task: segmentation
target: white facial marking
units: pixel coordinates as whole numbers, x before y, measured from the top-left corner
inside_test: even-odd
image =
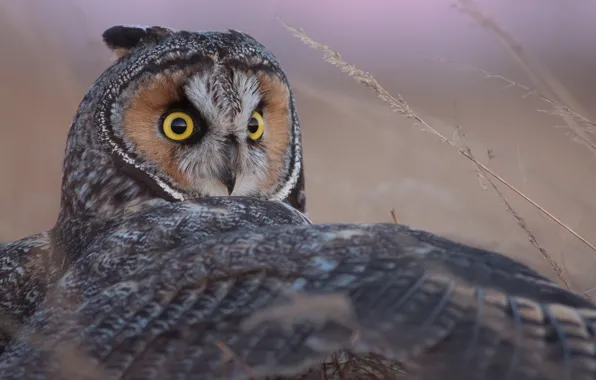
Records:
[[[230,135],[234,136],[239,143],[236,167],[236,183],[232,195],[238,196],[247,195],[258,195],[262,184],[267,180],[269,165],[267,154],[262,150],[253,148],[248,141],[247,126],[253,112],[262,99],[259,89],[259,83],[257,77],[241,71],[234,71],[230,82],[225,85],[215,82],[221,69],[216,64],[213,71],[200,72],[189,78],[184,88],[187,97],[202,115],[208,125],[204,126],[205,134],[196,146],[186,149],[180,156],[179,168],[188,178],[193,191],[205,196],[228,195],[227,189],[220,181],[218,177],[227,161],[223,154],[223,144]],[[229,112],[237,108],[240,103],[240,112]],[[229,96],[221,96],[229,91]],[[265,135],[267,132],[267,125],[265,124]]]
[[[242,105],[242,111],[236,115],[234,122],[237,128],[238,137],[246,138],[248,136],[247,129],[247,125],[252,115],[252,113],[258,105],[261,100],[261,96],[258,90],[258,84],[257,77],[253,75],[249,76],[242,72],[235,72],[233,82],[234,88],[236,89]]]

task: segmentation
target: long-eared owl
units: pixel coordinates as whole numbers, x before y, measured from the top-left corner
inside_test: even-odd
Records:
[[[66,143],[60,214],[52,230],[0,246],[0,379],[244,379],[277,376],[303,378],[397,378],[402,370],[413,379],[596,379],[596,307],[591,302],[501,254],[475,248],[399,224],[312,224],[304,214],[306,201],[300,124],[289,80],[274,55],[253,37],[238,31],[216,32],[175,31],[164,27],[115,26],[103,33],[104,42],[119,56],[88,90],[75,116]]]

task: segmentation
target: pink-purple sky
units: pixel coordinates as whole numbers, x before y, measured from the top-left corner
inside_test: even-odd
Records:
[[[289,22],[306,28],[313,34],[332,43],[350,46],[355,50],[365,44],[389,49],[417,44],[423,49],[440,46],[447,50],[452,48],[465,50],[466,46],[477,50],[478,31],[471,20],[451,7],[459,0],[302,0],[298,1],[266,0],[146,0],[141,3],[131,0],[91,0],[83,2],[73,0],[34,1],[2,3],[2,8],[19,12],[34,12],[48,23],[62,28],[65,33],[80,35],[86,31],[97,32],[112,24],[124,23],[151,24],[166,24],[175,28],[204,29],[219,29],[232,28],[241,29],[265,39],[286,38],[275,19],[279,16]],[[593,40],[596,35],[596,0],[476,0],[478,4],[521,41],[539,54],[573,54],[579,57],[596,57]]]

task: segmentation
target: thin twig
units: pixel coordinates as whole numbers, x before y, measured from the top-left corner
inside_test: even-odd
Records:
[[[588,295],[587,294],[592,292],[595,291],[596,291],[596,287],[592,288],[583,292],[584,295]]]
[[[443,142],[447,143],[459,153],[477,165],[494,178],[515,193],[531,204],[566,230],[593,250],[596,251],[596,247],[544,208],[538,204],[483,164],[472,157],[464,150],[459,148],[451,141],[419,117],[410,107],[401,94],[393,96],[380,85],[372,75],[343,60],[338,52],[333,51],[331,48],[312,39],[302,30],[294,27],[281,20],[279,21],[305,44],[322,52],[324,56],[324,60],[336,66],[355,80],[360,83],[374,90],[378,98],[387,103],[393,111],[399,113],[407,118],[415,120],[416,124],[421,126],[435,135]]]
[[[395,209],[391,209],[390,212],[393,220],[395,224],[399,224]]]
[[[216,341],[215,344],[222,352],[224,355],[224,360],[227,361],[231,360],[235,362],[244,368],[244,369],[248,375],[252,380],[257,380],[252,373],[252,371],[248,364],[243,361],[235,354],[231,348],[230,348],[224,343],[220,341]]]

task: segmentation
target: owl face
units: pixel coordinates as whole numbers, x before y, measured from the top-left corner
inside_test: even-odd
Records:
[[[292,121],[290,114],[290,95],[287,86],[275,72],[257,67],[231,67],[219,62],[217,56],[211,56],[203,62],[176,70],[161,72],[139,81],[123,98],[123,110],[112,122],[122,127],[122,134],[129,147],[133,149],[139,162],[154,167],[175,182],[182,191],[202,196],[243,195],[263,195],[273,193],[279,177],[283,173],[285,154],[291,141]]]
[[[103,75],[108,78],[95,111],[94,123],[99,127],[99,136],[104,146],[145,184],[158,187],[174,199],[180,200],[192,197],[237,195],[283,200],[289,197],[302,180],[299,122],[295,111],[293,96],[285,76],[274,56],[252,37],[240,32],[176,32],[163,28],[119,27],[106,30],[103,41],[119,55],[118,61]]]

